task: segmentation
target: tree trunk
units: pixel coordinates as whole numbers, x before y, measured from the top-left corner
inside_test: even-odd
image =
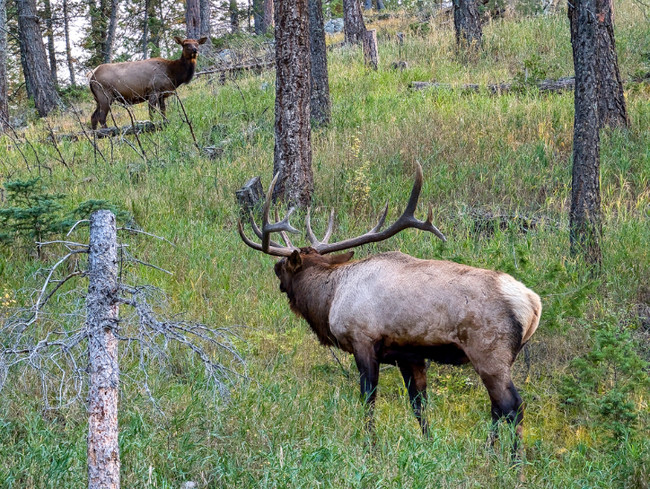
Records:
[[[600,244],[602,229],[600,203],[599,170],[600,159],[599,148],[598,79],[597,67],[598,47],[597,39],[599,27],[594,14],[597,0],[576,0],[573,5],[569,2],[569,17],[572,22],[572,42],[575,73],[575,109],[572,188],[570,216],[570,242],[572,254],[583,254],[588,263],[599,265],[602,259]]]
[[[264,0],[253,0],[253,13],[254,27],[254,31],[256,35],[261,35],[265,33],[264,24]]]
[[[204,37],[208,37],[208,42],[200,46],[203,48],[203,52],[212,48],[211,35],[211,27],[210,23],[211,15],[210,0],[200,0],[200,31],[199,38]]]
[[[69,19],[68,0],[63,0],[64,33],[65,38],[66,54],[66,59],[69,71],[70,77],[70,82],[72,86],[76,85],[75,73],[74,68],[70,40]]]
[[[51,4],[50,0],[44,0],[44,10],[43,12],[47,29],[46,33],[48,44],[48,52],[51,76],[55,85],[58,85],[56,54],[54,42],[53,22]]]
[[[19,40],[20,49],[21,65],[25,82],[26,89],[27,95],[29,99],[34,99],[34,88],[32,80],[26,58],[26,50],[24,41],[21,36]]]
[[[143,25],[142,50],[143,55],[143,59],[148,59],[148,39],[149,35],[148,31],[149,15],[149,10],[150,4],[152,0],[145,0],[144,18]]]
[[[343,0],[344,25],[345,43],[357,44],[363,42],[363,36],[366,30],[361,10],[360,1],[358,0]]]
[[[28,73],[24,74],[31,80],[34,97],[35,106],[40,116],[43,117],[50,113],[60,102],[50,71],[39,25],[39,20],[36,14],[35,0],[16,0],[20,34],[21,45],[24,49],[25,63]]]
[[[482,41],[482,31],[479,13],[476,0],[453,0],[454,22],[457,45],[472,50],[480,48]]]
[[[235,33],[239,31],[239,12],[237,2],[237,0],[229,0],[229,12],[230,16],[231,32]]]
[[[311,89],[310,102],[311,118],[315,125],[327,125],[330,121],[331,112],[327,60],[327,51],[325,37],[323,13],[321,0],[308,0],[309,6],[310,40],[311,64]]]
[[[275,25],[274,20],[274,0],[263,0],[263,8],[264,14],[262,28],[263,32],[267,32],[270,27]]]
[[[6,10],[7,4],[7,0],[0,0],[0,132],[2,132],[8,128],[9,122],[8,99],[7,56],[7,50],[8,46],[7,39],[7,14]]]
[[[104,59],[104,63],[111,63],[113,54],[113,46],[114,42],[117,23],[117,18],[119,10],[119,0],[111,0],[111,8],[110,19],[108,27],[105,46]]]
[[[613,9],[612,0],[596,0],[598,27],[597,38],[598,52],[596,69],[600,86],[598,92],[598,106],[600,127],[627,127],[629,123],[622,81],[620,75],[615,47]]]
[[[89,361],[89,384],[88,401],[89,423],[88,446],[88,489],[120,489],[120,461],[118,439],[118,417],[119,367],[117,353],[117,340],[115,333],[118,327],[117,280],[117,245],[115,216],[108,210],[99,210],[92,214],[90,220],[89,265],[89,288],[86,300]]]
[[[199,39],[200,37],[201,20],[200,15],[200,0],[186,0],[186,39]]]
[[[310,92],[311,64],[309,36],[309,13],[308,0],[280,0],[275,2],[276,93],[275,110],[275,127],[274,174],[280,173],[273,195],[274,200],[281,199],[290,204],[305,207],[310,206],[313,187],[313,177],[311,163]]]
[[[372,29],[365,31],[363,39],[363,49],[365,61],[366,65],[370,66],[375,70],[377,70],[379,61],[378,46],[376,29]]]

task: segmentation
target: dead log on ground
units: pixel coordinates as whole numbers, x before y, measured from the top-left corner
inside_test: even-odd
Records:
[[[430,82],[422,82],[416,81],[411,83],[410,88],[414,90],[432,89],[437,90],[445,90],[450,91],[459,90],[463,92],[471,92],[478,93],[480,90],[480,85],[476,84],[464,84],[459,86],[455,86],[446,83]],[[540,92],[551,92],[558,93],[574,90],[574,77],[566,77],[555,80],[551,79],[541,80],[536,86]],[[522,84],[502,82],[503,83],[489,84],[485,87],[490,94],[498,95],[522,89]]]
[[[101,128],[95,131],[89,130],[85,132],[80,132],[65,134],[55,134],[56,141],[77,141],[86,137],[94,137],[98,139],[118,136],[122,136],[160,131],[168,124],[165,122],[159,122],[155,123],[150,121],[142,121],[135,124],[131,124],[118,127],[113,127]],[[52,134],[47,139],[52,141]]]
[[[259,74],[266,70],[272,69],[275,65],[275,60],[264,60],[233,66],[223,67],[206,69],[206,70],[198,72],[194,74],[195,77],[212,74],[219,74],[221,83],[225,82],[227,78],[233,78],[234,76],[244,72],[252,72],[256,74]]]

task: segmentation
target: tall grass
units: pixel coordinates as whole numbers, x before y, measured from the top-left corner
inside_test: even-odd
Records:
[[[515,487],[518,474],[510,469],[508,443],[489,451],[484,445],[489,429],[489,399],[472,367],[432,366],[429,373],[431,440],[422,439],[396,368],[382,370],[374,446],[366,435],[353,358],[320,347],[304,322],[292,315],[272,273],[273,259],[248,249],[237,236],[234,191],[255,174],[267,184],[272,173],[274,77],[269,73],[219,85],[216,80],[198,78],[180,92],[200,145],[222,146],[222,155],[213,160],[198,152],[175,104],[170,104],[170,125],[162,132],[140,136],[147,159],[123,142],[97,142],[106,162],[87,141],[59,143],[70,170],[57,162],[43,122],[36,122],[24,131],[34,149],[0,138],[3,179],[25,177],[39,172],[51,191],[65,192],[70,208],[88,198],[106,199],[131,212],[137,224],[175,244],[135,236],[131,245],[138,258],[174,271],[173,278],[148,267],[134,270],[140,282],[158,285],[169,294],[169,308],[215,326],[245,325],[239,346],[248,362],[248,379],[234,388],[228,401],[217,400],[203,387],[201,367],[183,350],[170,350],[172,364],[150,372],[150,381],[164,415],[159,414],[137,382],[124,382],[120,415],[123,486],[173,488],[190,479],[205,487],[380,488]],[[596,279],[568,254],[567,210],[570,196],[573,94],[543,95],[533,91],[502,96],[409,90],[410,81],[433,80],[454,84],[510,81],[532,63],[550,78],[573,74],[567,19],[560,15],[495,21],[485,27],[485,48],[476,60],[468,60],[455,51],[449,23],[433,19],[429,33],[421,38],[408,29],[414,19],[377,20],[381,61],[378,72],[365,69],[360,52],[345,48],[329,52],[333,125],[313,133],[316,228],[324,229],[328,209],[336,208],[336,239],[366,232],[387,199],[392,202],[389,218],[397,216],[407,201],[415,161],[421,162],[426,176],[420,208],[433,204],[436,225],[451,239],[445,244],[414,230],[357,251],[357,258],[384,250],[399,250],[420,257],[452,260],[511,273],[541,295],[545,307],[541,325],[530,345],[530,366],[520,357],[514,376],[525,402],[526,486],[555,488],[592,487],[648,487],[648,388],[639,388],[633,398],[639,417],[638,429],[614,444],[591,413],[565,405],[558,390],[563,376],[572,373],[571,360],[592,348],[591,325],[602,322],[633,331],[639,348],[647,338],[636,315],[639,287],[650,279],[649,241],[650,113],[648,91],[641,85],[626,92],[632,129],[603,135],[601,179],[604,215],[603,272]],[[36,378],[11,372],[0,401],[0,488],[81,487],[85,479],[86,414],[81,404],[43,413]],[[650,27],[633,1],[617,3],[617,44],[624,79],[648,70]],[[27,304],[43,263],[21,244],[0,250],[0,293],[6,289],[19,304]],[[478,227],[477,216],[487,212],[511,216],[508,226]],[[80,129],[70,113],[51,117],[50,124],[62,133]],[[121,366],[125,379],[138,377],[137,359],[123,357]],[[528,233],[519,228],[520,219],[538,219],[540,224]],[[390,63],[401,58],[410,64],[405,71],[390,70]],[[87,99],[78,103],[87,120],[93,108]],[[115,108],[117,124],[128,124],[126,111]],[[408,32],[404,46],[396,44],[397,31]],[[138,119],[146,119],[146,107],[135,108]],[[44,320],[33,333],[55,327]],[[65,295],[52,308],[64,308]]]

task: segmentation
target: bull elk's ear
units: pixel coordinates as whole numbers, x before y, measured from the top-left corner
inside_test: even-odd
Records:
[[[176,36],[173,38],[176,43],[180,45],[183,45],[183,41],[180,37]]]
[[[198,40],[198,44],[201,45],[208,41],[208,38],[207,37],[203,37]]]
[[[299,250],[294,250],[288,258],[287,262],[287,267],[290,272],[295,273],[299,271],[302,267],[302,259]]]
[[[345,253],[336,255],[331,255],[330,258],[330,264],[335,265],[342,264],[348,262],[353,257],[354,253],[354,251],[350,251]]]

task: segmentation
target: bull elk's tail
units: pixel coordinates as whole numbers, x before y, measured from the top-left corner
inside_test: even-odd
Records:
[[[509,275],[504,274],[500,276],[500,284],[501,292],[512,308],[512,312],[522,326],[521,336],[521,347],[525,344],[535,332],[539,324],[542,310],[542,304],[539,296]]]

